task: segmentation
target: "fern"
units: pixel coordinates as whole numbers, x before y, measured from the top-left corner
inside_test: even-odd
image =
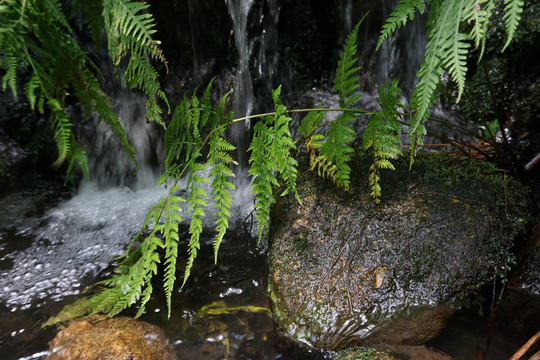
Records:
[[[296,189],[297,161],[291,156],[290,151],[296,148],[290,134],[289,125],[291,118],[285,115],[286,108],[279,99],[281,87],[278,87],[272,94],[276,111],[273,116],[265,116],[255,125],[253,139],[248,150],[251,154],[249,161],[251,165],[248,174],[254,176],[252,185],[255,201],[255,210],[257,215],[259,242],[265,232],[270,219],[270,207],[275,200],[272,189],[279,184],[272,171],[278,171],[285,181],[286,187],[282,195],[292,192],[296,198],[300,202]]]
[[[350,94],[358,90],[359,86],[359,76],[354,75],[361,68],[355,66],[359,60],[356,56],[357,48],[356,42],[357,40],[358,30],[361,22],[359,22],[347,38],[338,64],[334,81],[334,88],[339,94],[339,103],[340,107],[345,108],[352,107],[361,96],[358,94],[350,96]]]
[[[305,149],[310,161],[310,170],[316,170],[319,176],[327,178],[334,178],[337,168],[327,156],[319,154],[320,150],[324,144],[325,135],[313,133],[321,126],[321,122],[327,111],[310,111],[304,118],[298,130],[305,139]]]
[[[168,311],[168,317],[170,317],[171,311],[171,302],[172,292],[176,278],[176,262],[178,254],[178,244],[179,240],[178,227],[182,220],[180,215],[181,209],[178,203],[186,201],[183,198],[172,195],[168,199],[164,208],[165,214],[164,234],[165,242],[165,259],[164,288]],[[172,187],[169,193],[174,194],[178,187]]]
[[[370,168],[369,179],[369,185],[371,188],[371,195],[375,202],[379,204],[381,195],[380,176],[380,169],[395,169],[390,160],[402,155],[400,135],[401,135],[401,126],[398,120],[398,109],[404,107],[399,98],[401,92],[396,81],[386,81],[379,89],[378,103],[381,108],[381,110],[370,117],[367,127],[363,135],[363,146],[365,150],[370,150],[373,152],[374,160]]]
[[[58,150],[58,157],[52,165],[54,168],[58,168],[68,156],[70,152],[72,137],[71,124],[58,100],[54,99],[49,99],[48,104],[52,111],[51,117],[51,121]]]
[[[524,4],[523,0],[506,0],[504,10],[505,13],[503,17],[505,21],[506,32],[507,34],[507,39],[503,47],[502,51],[504,51],[508,46],[513,38],[518,24],[521,18],[521,14],[523,10],[523,6]]]
[[[417,9],[423,15],[425,8],[425,0],[400,0],[399,4],[397,5],[389,16],[382,28],[376,47],[377,51],[379,49],[385,39],[389,37],[393,33],[401,26],[404,26],[408,20],[413,20]]]
[[[129,56],[128,66],[124,72],[124,76],[130,86],[142,90],[146,95],[148,99],[146,103],[148,121],[153,121],[165,127],[162,117],[162,111],[157,102],[157,97],[161,98],[168,107],[168,101],[158,82],[158,75],[154,68],[146,57],[160,61],[166,65],[166,60],[159,46],[160,42],[151,38],[155,31],[152,15],[146,11],[150,5],[144,2],[129,0],[103,0],[104,9],[103,13],[106,32],[108,37],[108,43],[109,53],[115,65],[119,65],[124,57]]]
[[[182,286],[184,286],[190,274],[193,263],[200,248],[200,236],[202,232],[202,217],[205,216],[204,209],[207,205],[205,199],[207,195],[205,191],[202,187],[202,183],[210,181],[201,174],[205,171],[204,165],[197,163],[197,158],[201,156],[201,154],[197,152],[193,156],[189,166],[189,177],[188,182],[189,198],[188,202],[191,213],[191,220],[189,228],[190,238],[188,246],[188,258],[184,273],[184,278]]]
[[[237,148],[223,139],[217,132],[212,135],[210,142],[210,148],[208,158],[208,164],[213,167],[209,175],[213,179],[211,186],[213,195],[212,199],[216,202],[214,206],[217,210],[216,215],[216,234],[213,241],[214,255],[214,260],[217,264],[217,257],[219,248],[224,235],[229,225],[228,220],[230,216],[230,209],[232,202],[229,190],[234,190],[234,185],[230,182],[229,178],[234,176],[232,170],[228,167],[234,161],[228,152],[235,150]]]
[[[351,170],[348,164],[351,155],[354,151],[348,143],[351,143],[357,135],[351,125],[357,119],[353,112],[344,112],[338,116],[335,122],[330,124],[327,136],[320,153],[325,158],[321,158],[323,166],[327,165],[331,163],[335,165],[335,171],[327,172],[328,174],[332,174],[332,178],[335,183],[347,190],[349,186],[350,172]],[[360,69],[355,66],[359,60],[356,56],[357,48],[356,44],[358,31],[361,22],[359,22],[350,34],[347,39],[337,67],[336,76],[334,80],[334,88],[339,94],[339,103],[342,108],[349,108],[354,109],[353,105],[357,102],[361,95],[359,94],[353,94],[359,89],[359,77],[354,74]]]

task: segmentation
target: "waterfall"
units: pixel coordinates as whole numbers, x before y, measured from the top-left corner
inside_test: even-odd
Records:
[[[232,109],[236,117],[248,116],[252,114],[254,103],[253,87],[250,70],[250,61],[252,50],[252,44],[249,40],[247,28],[248,15],[255,0],[226,0],[227,8],[233,22],[233,32],[235,43],[239,58],[238,61],[236,78],[233,93],[233,104]],[[249,130],[251,121],[247,120],[244,122],[233,124],[230,129],[232,139],[238,148],[238,162],[242,168],[246,161],[244,154],[246,148],[245,141],[246,134]]]
[[[138,172],[129,160],[125,151],[121,146],[116,135],[112,133],[108,124],[102,122],[96,127],[96,119],[91,116],[80,135],[83,146],[87,149],[90,178],[83,181],[97,184],[103,188],[118,186],[128,186],[133,189],[141,189],[153,186],[157,178],[157,166],[164,157],[159,134],[155,124],[147,124],[145,118],[145,97],[141,94],[132,92],[125,85],[121,85],[115,92],[114,109],[120,122],[126,131],[129,143],[136,149],[136,156]]]

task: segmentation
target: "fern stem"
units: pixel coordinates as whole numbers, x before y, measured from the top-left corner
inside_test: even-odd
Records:
[[[296,109],[286,110],[285,113],[303,113],[315,111],[316,112],[349,112],[356,113],[364,115],[370,115],[374,112],[364,110],[345,108],[312,108],[310,109]],[[231,123],[267,116],[275,116],[277,112],[268,112],[270,113],[265,113],[252,115],[244,117],[234,119]]]

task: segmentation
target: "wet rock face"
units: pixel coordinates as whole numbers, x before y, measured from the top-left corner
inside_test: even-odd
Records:
[[[57,336],[50,342],[50,354],[46,360],[83,359],[91,360],[112,359],[163,360],[175,360],[176,356],[171,346],[168,344],[163,330],[154,325],[144,322],[125,317],[112,318],[100,321],[99,316],[94,316],[88,319],[73,321],[70,326],[59,332]]]
[[[534,295],[540,296],[540,222],[533,229],[530,238],[532,241],[532,245],[528,255],[528,262],[526,267],[520,280],[521,280],[522,288]]]
[[[359,159],[352,170],[361,177],[353,180],[349,193],[336,189],[333,185],[310,175],[299,180],[300,205],[291,197],[280,199],[274,208],[270,238],[270,273],[269,286],[278,325],[282,333],[298,342],[325,349],[338,350],[354,345],[387,344],[420,344],[436,336],[461,302],[471,298],[478,288],[490,281],[494,275],[512,262],[512,240],[522,231],[528,209],[525,192],[515,183],[507,182],[506,203],[510,213],[505,215],[505,198],[502,178],[488,169],[466,164],[461,160],[429,156],[419,156],[411,172],[406,163],[398,163],[396,171],[383,173],[383,199],[379,206],[369,199],[366,182],[369,159]]]

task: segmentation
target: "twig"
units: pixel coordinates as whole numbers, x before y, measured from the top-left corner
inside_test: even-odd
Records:
[[[521,358],[530,348],[534,343],[540,339],[540,330],[532,337],[508,360],[517,360]],[[533,356],[533,357],[537,355],[538,355],[538,353]]]

